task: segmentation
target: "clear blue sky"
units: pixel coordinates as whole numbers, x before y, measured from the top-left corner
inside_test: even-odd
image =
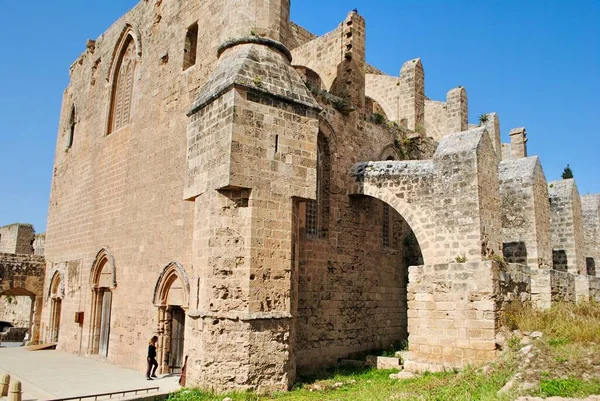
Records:
[[[318,35],[333,30],[355,6],[367,21],[367,57],[369,62],[389,74],[397,75],[404,60],[420,57],[424,63],[427,97],[444,101],[447,90],[462,84],[468,91],[471,123],[481,114],[494,111],[499,113],[504,142],[508,141],[509,128],[524,126],[529,130],[529,155],[540,155],[548,181],[558,179],[566,163],[571,164],[581,194],[600,192],[599,162],[600,158],[600,0],[521,0],[488,1],[420,0],[292,0],[292,19]],[[38,233],[45,230],[56,136],[62,93],[68,82],[69,66],[85,48],[86,38],[96,38],[120,16],[136,4],[137,0],[68,0],[50,1],[34,0],[28,2],[7,1],[2,4],[3,21],[0,25],[0,48],[2,55],[0,66],[0,226],[18,221],[33,223]]]

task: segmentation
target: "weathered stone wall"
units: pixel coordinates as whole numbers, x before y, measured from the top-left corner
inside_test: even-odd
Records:
[[[580,197],[573,179],[548,182],[548,188],[551,212],[551,222],[552,244],[555,262],[566,257],[566,271],[575,274],[583,274],[586,269],[585,258],[584,254],[585,250],[583,222]],[[555,269],[563,270],[556,263],[553,263]]]
[[[466,90],[462,87],[451,89],[447,94],[446,106],[447,114],[447,132],[451,133],[464,131],[468,129],[468,102]]]
[[[28,296],[0,296],[0,321],[5,321],[11,323],[14,327],[29,328],[31,315],[32,305],[31,298]]]
[[[18,223],[0,227],[0,253],[25,254],[33,254],[34,231],[33,226],[26,224],[21,224]]]
[[[593,195],[585,195],[581,197],[581,202],[583,218],[586,265],[587,274],[593,276],[600,276],[600,195],[597,194]]]
[[[550,210],[546,180],[538,158],[532,158],[512,159],[501,162],[499,167],[502,226],[502,231],[504,246],[504,255],[510,263],[522,263],[534,268],[543,267],[552,267],[552,251],[550,243]]]
[[[498,162],[503,161],[502,152],[501,135],[500,126],[500,122],[497,113],[488,113],[484,115],[485,121],[481,123],[486,129],[489,135],[492,142],[493,147],[497,157]]]
[[[550,270],[550,277],[552,293],[551,300],[553,301],[572,302],[576,302],[575,286],[575,282],[576,274],[573,274],[566,272],[554,270]]]
[[[29,298],[30,314],[26,319],[28,323],[26,326],[30,331],[30,340],[35,342],[39,341],[40,325],[42,310],[42,299],[45,267],[46,263],[44,257],[35,255],[11,254],[0,253],[0,296],[4,299],[8,296],[18,298],[20,303],[25,296]],[[20,306],[16,309],[8,309],[7,312],[10,315],[17,312],[18,318],[22,320],[23,313]],[[23,305],[26,305],[27,301],[23,301]],[[0,314],[0,320],[3,320]]]
[[[589,293],[590,299],[594,299],[595,301],[600,302],[600,277],[589,277]]]
[[[365,95],[378,103],[382,108],[388,120],[393,121],[398,121],[398,104],[400,95],[399,90],[400,78],[386,75],[374,74],[366,74],[366,80]]]
[[[343,22],[336,29],[292,50],[293,65],[303,66],[309,68],[317,73],[323,81],[326,91],[331,89],[338,72],[338,67],[343,59],[342,49],[343,43]]]
[[[439,141],[446,135],[449,133],[447,125],[447,106],[445,102],[428,100],[425,100],[425,105],[424,109],[425,117],[425,128],[427,135],[432,137]]]
[[[291,36],[288,40],[288,49],[292,50],[309,42],[317,37],[317,36],[310,32],[304,28],[290,21],[289,28],[290,28]]]
[[[521,127],[522,128],[516,128],[511,130],[509,134],[511,143],[510,141],[511,157],[512,159],[527,157],[527,145],[526,147],[527,140],[527,136],[525,128]]]
[[[436,371],[485,362],[495,358],[497,351],[495,338],[499,327],[499,314],[504,305],[516,299],[527,300],[530,288],[528,271],[519,266],[501,266],[493,261],[441,264],[411,267],[408,287],[409,341],[410,358],[404,368],[409,371]]]
[[[45,234],[43,233],[41,234],[36,234],[34,238],[33,246],[34,252],[32,252],[36,255],[43,256],[45,252]]]
[[[398,119],[403,125],[411,130],[424,134],[425,126],[425,81],[423,65],[420,59],[413,59],[404,63],[401,69],[399,87],[400,92],[399,97]]]
[[[216,61],[221,29],[220,0],[177,2],[141,2],[116,22],[87,49],[72,66],[69,86],[65,90],[58,134],[47,231],[46,256],[54,264],[47,267],[46,280],[48,287],[55,272],[60,271],[64,276],[65,290],[58,348],[66,352],[85,353],[90,344],[92,292],[90,288],[90,272],[97,253],[105,247],[114,255],[117,286],[113,292],[110,339],[108,349],[108,360],[129,368],[144,369],[146,344],[158,325],[158,311],[152,302],[154,287],[164,266],[175,260],[190,270],[192,257],[193,203],[182,201],[185,171],[187,112]],[[106,136],[112,79],[111,71],[117,62],[116,46],[129,26],[134,37],[138,62],[133,88],[133,102],[130,124]],[[183,71],[186,29],[199,21],[197,56],[196,64]],[[46,339],[50,334],[50,302],[46,297],[43,322]],[[68,149],[69,119],[73,105],[76,112],[73,144]],[[84,312],[83,326],[74,322],[75,312]]]

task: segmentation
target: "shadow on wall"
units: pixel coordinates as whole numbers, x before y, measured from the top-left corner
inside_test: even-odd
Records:
[[[552,251],[553,255],[553,262],[554,270],[560,271],[563,272],[567,272],[568,270],[568,259],[566,253],[566,251],[562,250],[554,250]]]
[[[586,257],[586,262],[587,274],[590,276],[596,276],[596,269],[595,262],[594,258],[592,258],[588,257],[587,259]]]
[[[503,244],[503,255],[508,263],[527,264],[527,251],[526,244],[521,241],[516,242],[509,242]]]

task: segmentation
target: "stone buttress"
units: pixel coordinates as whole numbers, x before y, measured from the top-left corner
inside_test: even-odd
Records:
[[[189,384],[220,390],[256,389],[260,391],[287,390],[295,378],[294,334],[295,292],[293,265],[293,240],[295,199],[314,199],[316,189],[317,136],[319,107],[291,65],[291,54],[285,46],[289,20],[289,0],[257,0],[247,1],[227,0],[223,8],[225,36],[216,66],[189,113],[187,167],[184,198],[195,202],[192,293],[186,339]]]

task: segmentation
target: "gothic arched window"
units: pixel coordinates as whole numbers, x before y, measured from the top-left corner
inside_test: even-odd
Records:
[[[131,35],[128,35],[121,49],[112,80],[112,89],[110,115],[108,132],[109,134],[125,126],[131,121],[132,102],[135,80],[135,75],[137,66],[136,45]]]

